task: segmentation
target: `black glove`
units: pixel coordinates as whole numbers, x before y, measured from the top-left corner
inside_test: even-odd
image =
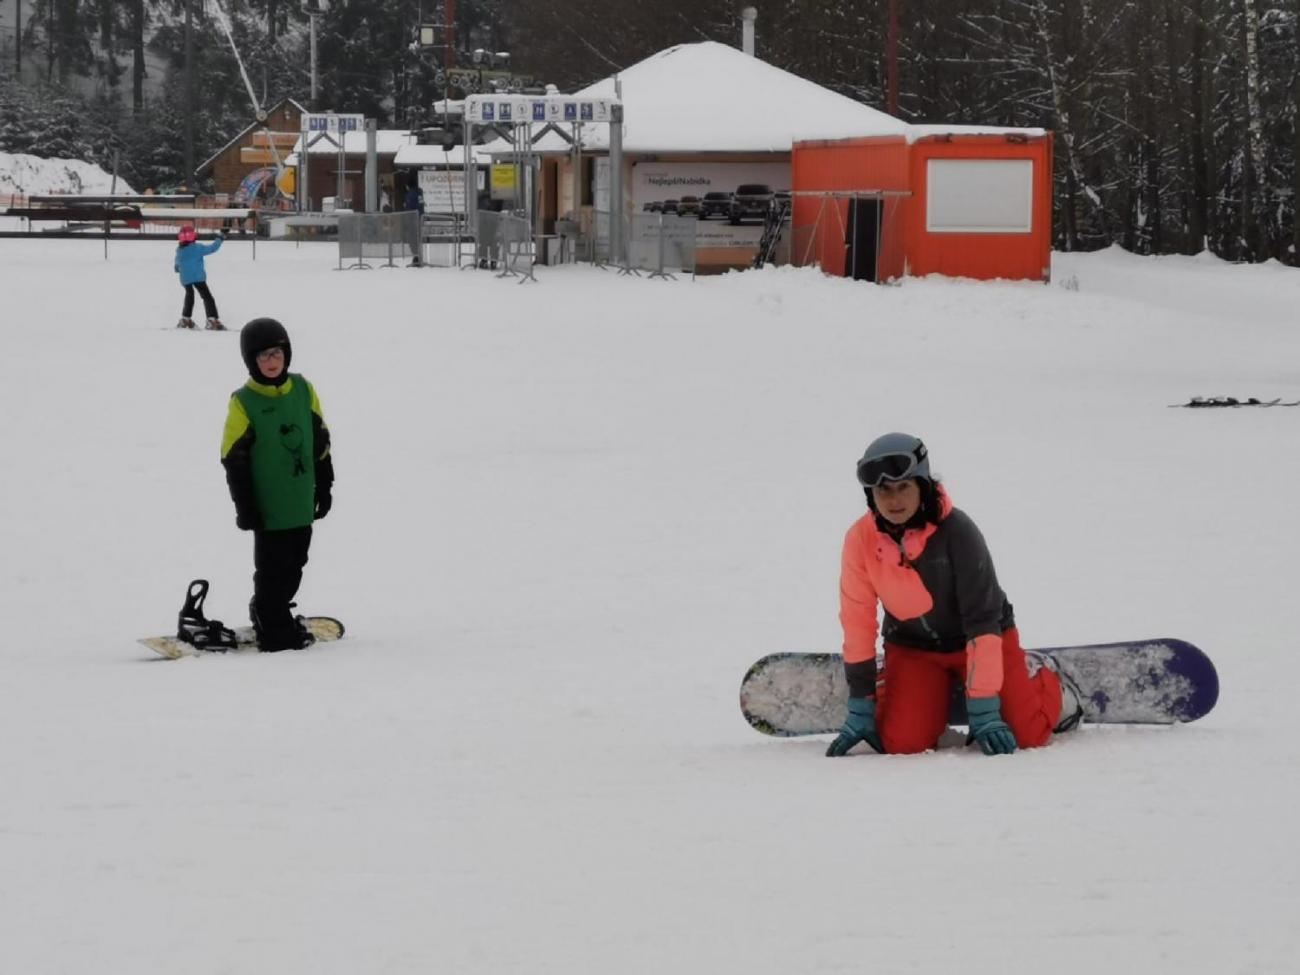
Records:
[[[236,524],[239,529],[243,531],[254,531],[258,526],[258,520],[255,514],[249,511],[237,510]]]
[[[218,232],[223,239],[227,238],[230,232],[228,228],[223,228]]]
[[[320,520],[326,517],[332,507],[332,492],[328,489],[318,491],[315,501],[315,520]]]

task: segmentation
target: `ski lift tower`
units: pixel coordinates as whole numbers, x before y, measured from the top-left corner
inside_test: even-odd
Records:
[[[532,145],[548,131],[555,130],[579,151],[581,146],[581,130],[584,125],[609,124],[610,194],[610,261],[617,264],[625,263],[622,148],[623,104],[619,98],[597,98],[566,95],[472,94],[465,99],[464,171],[466,182],[466,221],[478,237],[477,201],[473,152],[476,129],[493,131],[508,143],[510,157],[516,166],[516,186],[531,185],[520,180],[518,171],[527,163],[531,168]],[[529,224],[534,227],[534,193],[526,193],[524,199]]]

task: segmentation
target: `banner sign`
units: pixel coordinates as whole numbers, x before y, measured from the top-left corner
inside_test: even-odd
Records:
[[[762,185],[773,192],[790,189],[791,169],[789,163],[745,162],[719,162],[679,163],[639,162],[633,166],[630,190],[633,213],[680,212],[686,209],[683,199],[689,200],[690,211],[697,216],[696,244],[698,249],[746,247],[757,247],[763,231],[763,218],[747,213],[738,224],[732,224],[728,209],[730,196],[741,186]],[[706,194],[714,194],[705,207]]]
[[[466,119],[476,124],[498,124],[507,125],[577,123],[607,123],[611,120],[613,107],[621,103],[615,98],[586,98],[574,96],[472,95],[465,100]]]
[[[419,186],[423,193],[426,213],[456,213],[465,211],[465,178],[461,170],[442,170],[420,169],[418,175]]]

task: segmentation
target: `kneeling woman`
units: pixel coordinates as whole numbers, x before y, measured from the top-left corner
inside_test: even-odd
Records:
[[[1072,688],[1065,688],[1047,658],[1022,650],[1011,606],[999,585],[985,541],[973,521],[951,503],[944,488],[931,476],[927,449],[917,437],[893,432],[872,441],[857,466],[858,480],[864,487],[870,512],[849,528],[843,549],[840,616],[844,634],[843,652],[850,697],[844,726],[826,755],[843,756],[861,740],[884,753],[915,753],[934,748],[947,727],[952,681],[960,681],[965,691],[971,739],[990,755],[1046,744],[1054,731],[1075,725],[1081,711]],[[877,687],[876,636],[883,640],[884,670]],[[878,605],[884,607],[883,623],[877,627]]]

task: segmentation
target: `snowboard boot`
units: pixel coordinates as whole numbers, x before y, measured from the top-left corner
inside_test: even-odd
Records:
[[[206,322],[206,329],[211,330],[226,330],[225,327],[218,318],[208,318]]]
[[[199,579],[190,584],[184,604],[178,616],[177,638],[199,649],[221,652],[234,648],[238,643],[234,631],[226,627],[219,621],[207,619],[202,609],[209,587],[208,581]]]
[[[1058,660],[1050,654],[1037,651],[1026,651],[1026,657],[1030,660],[1031,673],[1036,672],[1039,667],[1046,667],[1057,675],[1061,689],[1062,701],[1057,723],[1053,730],[1054,735],[1074,729],[1082,722],[1083,716],[1082,694],[1074,678],[1061,668]]]
[[[181,317],[177,324],[177,328],[195,329],[195,324],[192,318],[186,317]]]
[[[294,619],[294,639],[295,645],[292,649],[304,649],[310,646],[316,642],[316,638],[314,634],[308,626],[305,618],[297,615]]]
[[[269,625],[264,622],[262,614],[258,612],[255,599],[249,604],[249,612],[257,638],[259,650],[263,652],[272,653],[306,648],[315,642],[315,637],[307,626],[303,617],[291,617],[285,612],[283,621],[277,621]],[[291,603],[289,609],[295,605]]]

